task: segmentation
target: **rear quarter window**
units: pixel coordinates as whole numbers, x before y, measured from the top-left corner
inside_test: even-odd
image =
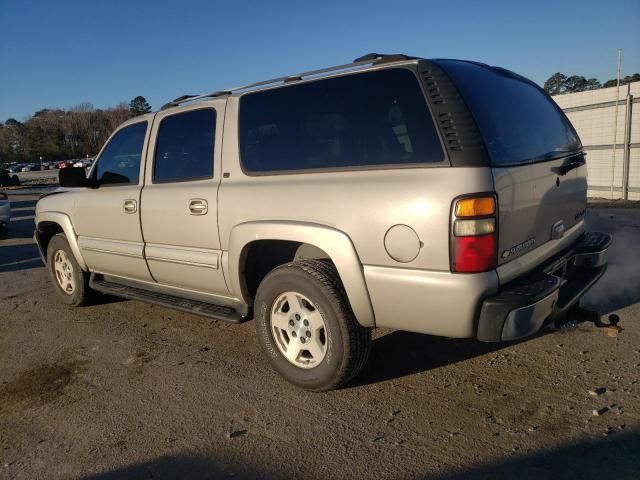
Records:
[[[241,100],[239,129],[241,162],[244,170],[250,173],[347,168],[386,165],[424,164],[442,162],[444,154],[424,97],[415,75],[407,69],[389,69],[321,80],[243,95]]]
[[[548,95],[532,82],[508,70],[469,62],[453,60],[440,60],[436,62],[454,82],[475,120],[483,138],[493,165],[500,166],[523,164],[555,158],[580,149],[581,143],[572,126],[564,114]]]

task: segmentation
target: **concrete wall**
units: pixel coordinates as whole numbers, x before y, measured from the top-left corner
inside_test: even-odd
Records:
[[[615,105],[616,91],[615,87],[555,96],[553,98],[566,114],[579,134],[587,154],[588,177],[589,189],[588,193],[590,197],[618,198],[622,198],[623,161],[624,153],[627,85],[620,86],[617,122],[617,145],[613,170],[613,197],[611,191]],[[640,201],[640,82],[633,82],[630,91],[633,100],[631,106],[629,181],[629,190],[628,199]]]

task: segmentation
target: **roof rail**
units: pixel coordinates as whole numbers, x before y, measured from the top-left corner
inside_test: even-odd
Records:
[[[419,57],[414,57],[403,54],[386,54],[370,53],[363,56],[359,57],[354,60],[354,63],[365,62],[370,62],[374,64],[378,64],[392,62],[410,60],[416,59]]]
[[[181,105],[185,103],[207,98],[212,98],[222,96],[241,91],[247,90],[278,83],[287,83],[302,80],[303,78],[317,76],[336,71],[354,69],[366,65],[376,65],[386,63],[416,59],[418,57],[413,57],[402,54],[386,54],[371,53],[357,58],[351,63],[345,64],[284,76],[223,90],[201,95],[183,95],[162,106],[161,110]]]
[[[208,97],[215,97],[225,95],[231,93],[227,91],[219,91],[206,95],[183,95],[163,105],[160,110],[162,110],[178,106],[184,103],[203,98]]]

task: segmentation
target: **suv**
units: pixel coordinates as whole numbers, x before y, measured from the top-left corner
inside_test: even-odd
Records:
[[[383,327],[449,337],[470,337],[493,342],[516,340],[536,333],[546,323],[562,317],[605,272],[610,236],[585,232],[586,169],[582,145],[570,123],[554,102],[534,83],[510,71],[473,62],[371,54],[346,65],[303,73],[206,95],[180,97],[156,112],[134,118],[121,125],[104,145],[87,177],[80,168],[60,172],[60,185],[73,188],[41,198],[37,205],[35,237],[59,295],[67,305],[83,305],[94,291],[145,301],[237,323],[254,317],[260,344],[276,370],[295,385],[314,391],[336,388],[355,377],[369,355],[372,327]]]

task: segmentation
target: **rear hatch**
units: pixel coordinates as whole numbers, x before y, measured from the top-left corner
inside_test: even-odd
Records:
[[[561,239],[570,230],[581,222],[585,213],[587,184],[585,159],[579,138],[565,115],[547,94],[532,82],[507,70],[476,63],[453,60],[440,60],[436,62],[454,82],[478,125],[490,158],[499,210],[498,243],[498,265],[505,264],[552,241]],[[564,242],[558,240],[539,261],[554,254],[564,246]]]

